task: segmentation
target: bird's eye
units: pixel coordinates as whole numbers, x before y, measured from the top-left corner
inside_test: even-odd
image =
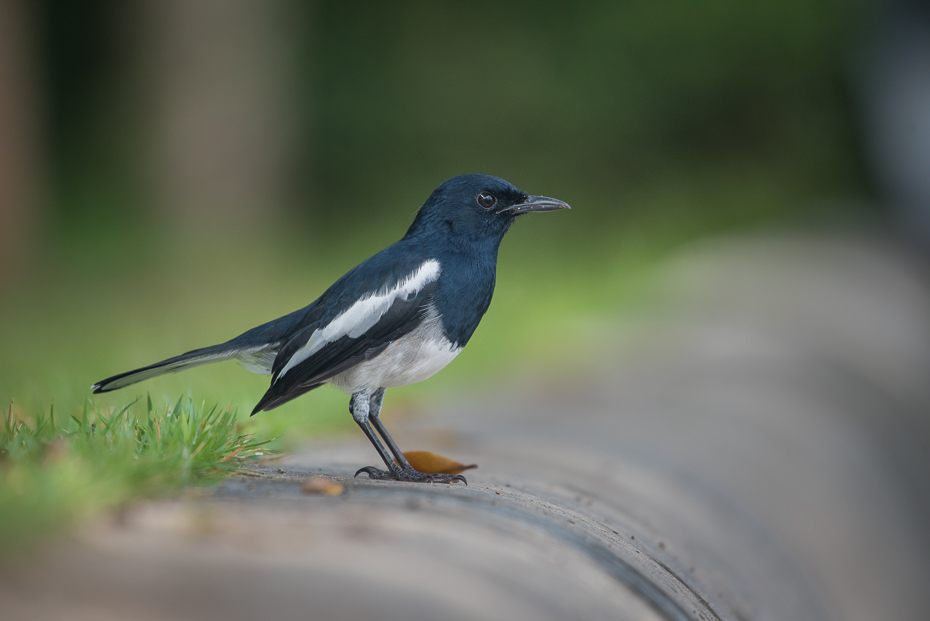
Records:
[[[478,204],[482,207],[486,209],[490,209],[498,203],[497,199],[494,195],[489,192],[484,191],[477,195],[477,200]]]

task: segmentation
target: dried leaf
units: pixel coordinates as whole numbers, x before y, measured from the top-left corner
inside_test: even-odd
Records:
[[[345,490],[345,486],[327,478],[312,475],[305,478],[301,487],[302,492],[306,494],[318,494],[330,496],[336,496],[342,494]]]
[[[411,465],[416,470],[423,473],[432,474],[458,474],[468,469],[477,468],[477,464],[468,465],[464,465],[448,458],[428,451],[411,451],[404,454]]]

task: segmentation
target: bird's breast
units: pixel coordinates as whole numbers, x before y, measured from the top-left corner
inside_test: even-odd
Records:
[[[467,344],[489,306],[493,295],[495,283],[495,255],[488,253],[454,258],[457,260],[443,261],[443,272],[435,298],[435,303],[441,317],[446,337],[453,343],[462,347]]]
[[[373,392],[378,389],[406,385],[424,380],[433,375],[450,363],[461,352],[461,347],[455,345],[445,336],[440,316],[432,305],[418,327],[389,344],[378,356],[363,362],[332,378],[331,383],[345,392],[351,394],[358,392]]]

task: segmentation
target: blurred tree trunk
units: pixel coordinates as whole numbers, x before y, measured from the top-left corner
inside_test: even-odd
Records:
[[[41,163],[37,78],[36,46],[32,4],[26,0],[0,0],[0,282],[21,271],[33,253],[40,208],[39,187]]]
[[[276,223],[284,212],[288,166],[294,149],[293,78],[293,3],[244,0],[141,0],[142,57],[140,83],[144,88],[154,136],[151,167],[156,210],[165,225],[193,233],[217,230],[247,232]]]

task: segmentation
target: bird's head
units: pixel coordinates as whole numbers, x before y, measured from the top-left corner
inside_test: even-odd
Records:
[[[438,186],[420,209],[407,235],[424,235],[446,239],[500,240],[517,216],[536,211],[549,211],[570,208],[568,204],[552,198],[529,195],[503,179],[489,175],[479,174],[467,174],[450,178]]]

